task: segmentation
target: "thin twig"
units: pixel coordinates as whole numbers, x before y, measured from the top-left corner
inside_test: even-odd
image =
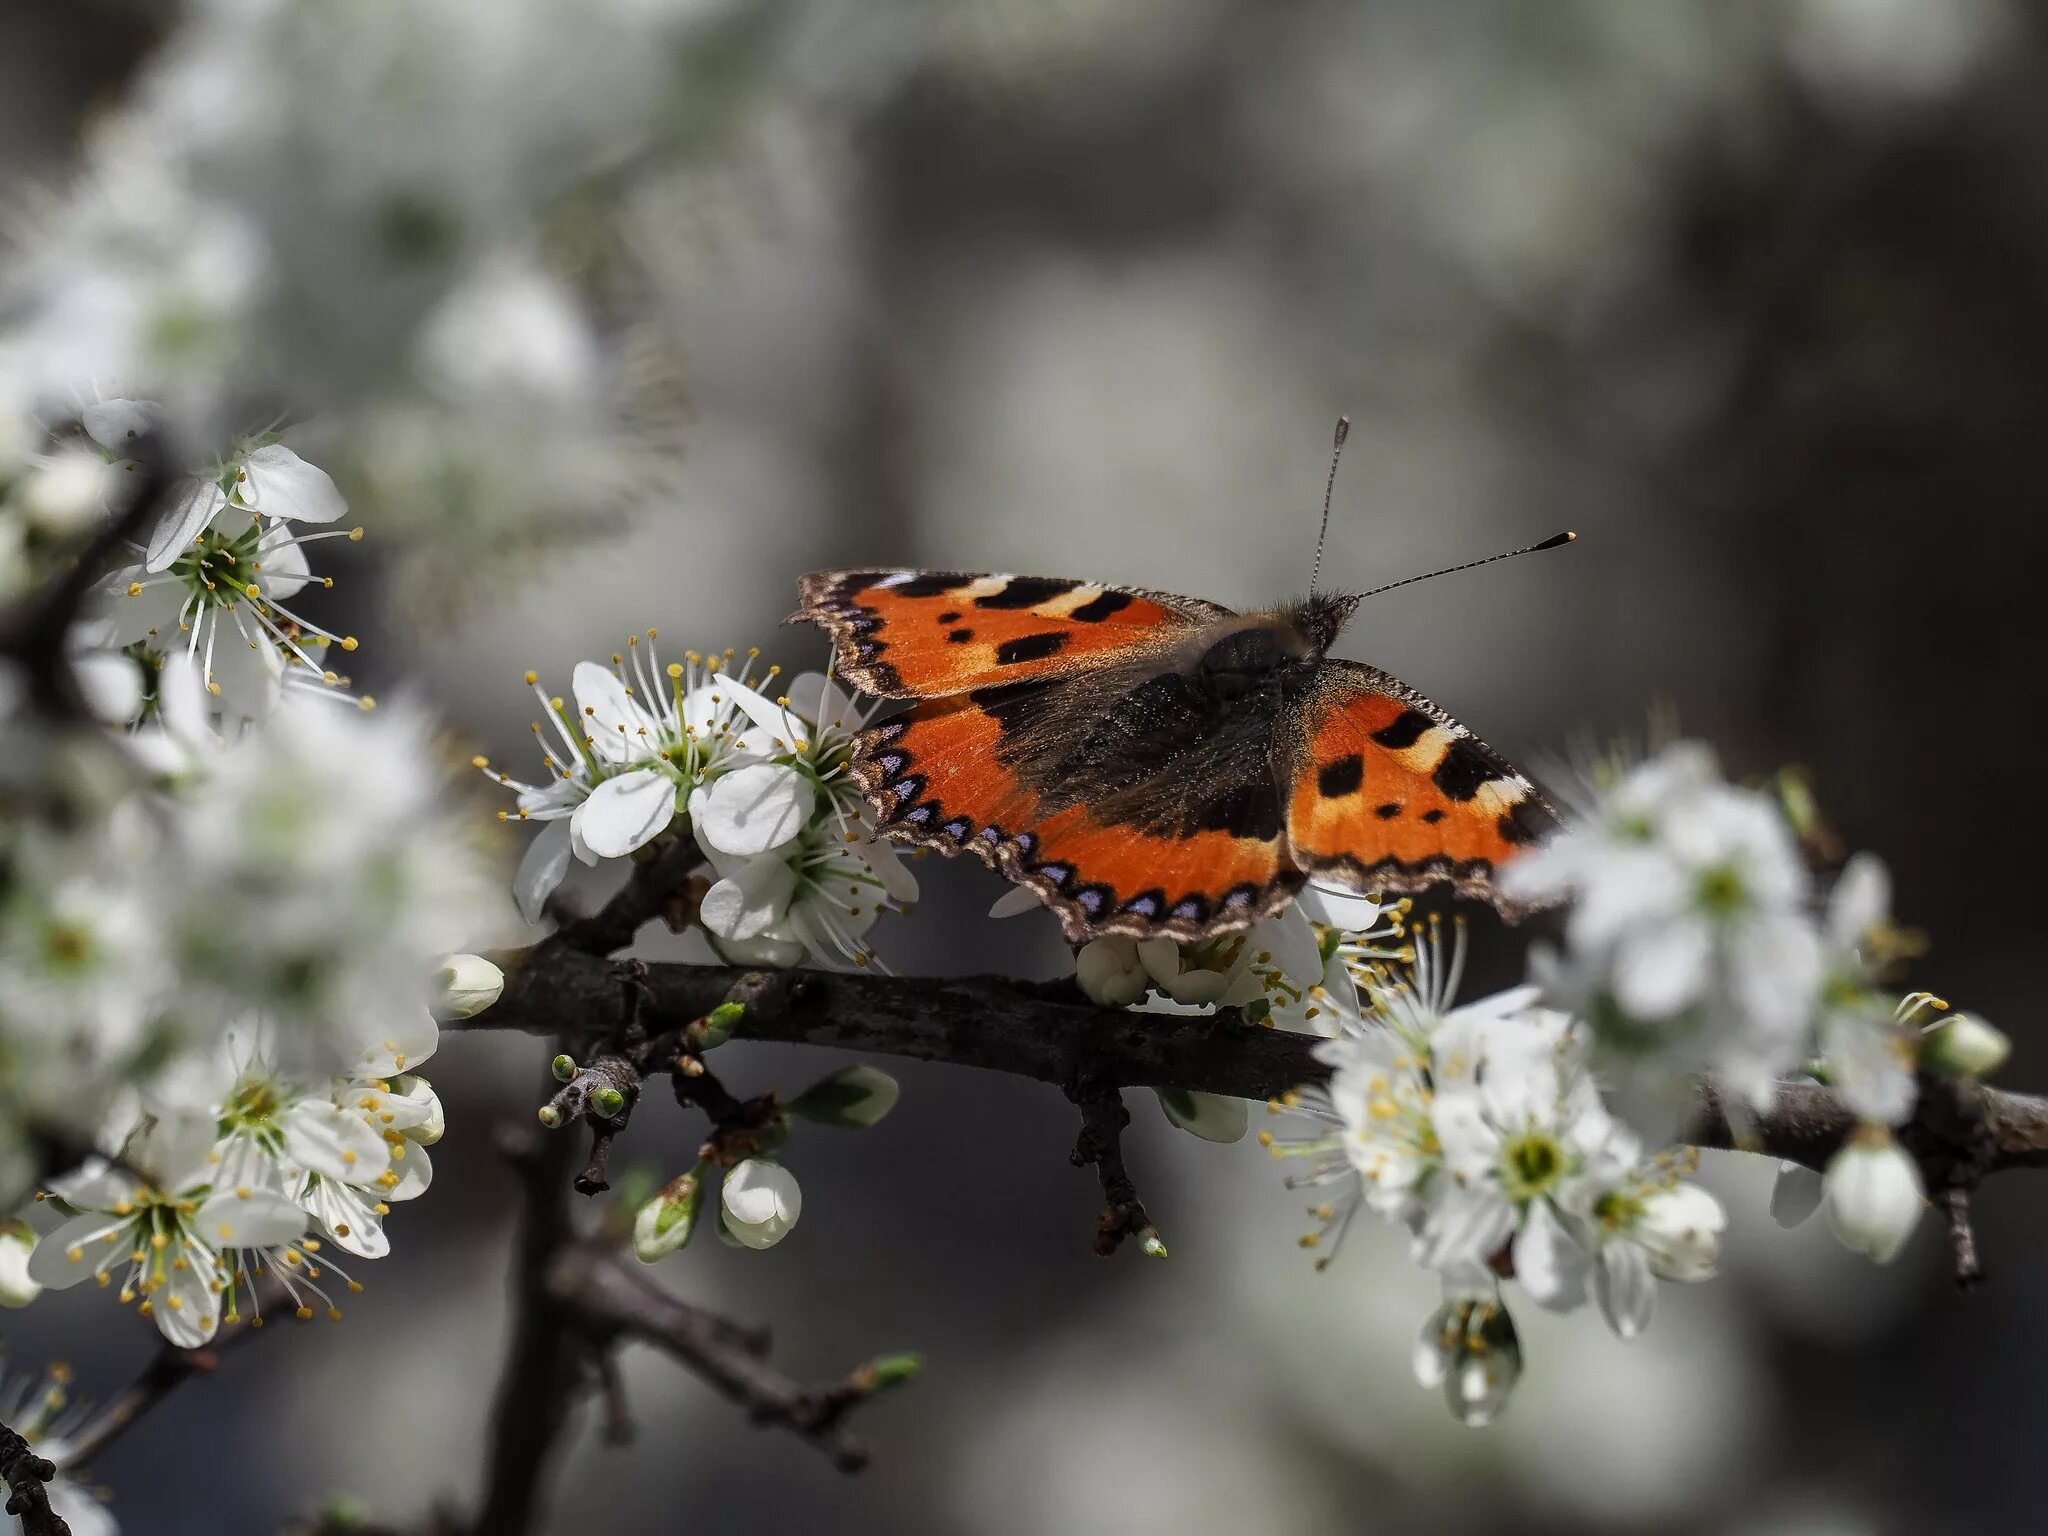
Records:
[[[282,1285],[266,1274],[256,1282],[261,1290],[249,1318],[224,1324],[211,1342],[199,1348],[183,1348],[164,1341],[140,1375],[123,1391],[99,1406],[88,1424],[72,1440],[66,1458],[67,1470],[81,1470],[97,1459],[142,1418],[188,1381],[214,1374],[226,1352],[265,1334],[255,1323],[266,1307],[274,1314],[288,1297]]]
[[[869,1364],[826,1386],[804,1387],[765,1362],[765,1336],[667,1294],[606,1246],[577,1243],[558,1254],[548,1273],[549,1291],[581,1337],[600,1350],[632,1339],[658,1347],[746,1410],[751,1423],[785,1429],[821,1450],[841,1471],[857,1471],[867,1463],[868,1451],[844,1428],[847,1415],[890,1381]]]
[[[20,1517],[23,1536],[72,1536],[68,1523],[51,1509],[45,1485],[56,1476],[56,1468],[50,1461],[37,1455],[27,1441],[11,1427],[0,1425],[0,1475],[9,1491],[4,1512]]]
[[[1119,1089],[1112,1085],[1089,1082],[1068,1087],[1068,1098],[1081,1110],[1083,1124],[1069,1160],[1077,1167],[1093,1165],[1097,1169],[1106,1204],[1098,1215],[1094,1251],[1103,1257],[1113,1255],[1127,1237],[1137,1239],[1147,1256],[1164,1258],[1168,1254],[1164,1242],[1148,1214],[1123,1159],[1120,1137],[1130,1118]]]

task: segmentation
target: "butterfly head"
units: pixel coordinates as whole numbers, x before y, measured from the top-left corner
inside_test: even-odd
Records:
[[[1358,595],[1319,593],[1304,599],[1297,608],[1293,616],[1313,654],[1319,658],[1329,650],[1361,600]]]

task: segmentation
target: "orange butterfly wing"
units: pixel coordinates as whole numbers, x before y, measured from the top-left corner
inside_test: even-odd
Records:
[[[872,696],[889,698],[926,697],[962,693],[974,688],[1066,675],[1156,652],[1185,631],[1230,611],[1196,599],[1068,579],[914,570],[819,571],[799,579],[800,618],[819,622],[832,636],[835,671]]]
[[[1192,831],[1156,829],[1098,819],[1085,802],[1046,810],[1035,793],[1000,757],[1019,691],[996,688],[926,702],[863,733],[852,764],[887,834],[952,854],[965,850],[1040,895],[1074,943],[1107,933],[1192,939],[1243,928],[1285,906],[1304,879],[1287,861],[1284,837],[1276,823],[1270,836],[1242,835],[1222,827]]]
[[[1514,905],[1499,898],[1493,874],[1556,824],[1556,814],[1525,777],[1431,701],[1382,671],[1347,662],[1331,662],[1302,717],[1303,740],[1288,795],[1288,835],[1293,861],[1304,869],[1362,891],[1408,892],[1444,881],[1461,895],[1491,899],[1508,916],[1520,915]]]

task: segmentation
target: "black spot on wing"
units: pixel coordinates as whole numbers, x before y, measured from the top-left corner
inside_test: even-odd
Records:
[[[1363,760],[1361,754],[1353,753],[1324,763],[1318,770],[1318,791],[1325,798],[1339,798],[1355,793],[1363,782]]]
[[[1435,722],[1427,713],[1409,707],[1387,725],[1372,734],[1371,739],[1380,746],[1397,751],[1413,746],[1425,732],[1435,726]]]
[[[1133,599],[1127,594],[1113,591],[1104,591],[1093,599],[1073,609],[1069,616],[1077,621],[1091,623],[1101,622],[1130,605]]]
[[[944,573],[920,573],[907,580],[889,585],[883,589],[900,597],[921,598],[941,595],[955,590],[963,583],[959,575]]]
[[[1066,644],[1069,635],[1062,631],[1049,631],[1019,637],[999,643],[995,653],[998,665],[1012,665],[1046,659],[1058,653]]]
[[[1071,580],[1031,577],[1014,577],[1009,580],[1001,591],[974,598],[975,607],[986,609],[1014,610],[1032,608],[1072,590],[1080,583]]]
[[[1500,766],[1488,750],[1469,737],[1462,737],[1452,742],[1432,773],[1433,783],[1448,799],[1461,802],[1472,799],[1484,783],[1500,776]]]
[[[960,644],[972,640],[974,633],[972,629],[963,627],[950,630],[945,638],[951,643]]]
[[[1375,814],[1379,819],[1386,820],[1394,819],[1399,815],[1402,808],[1399,803],[1384,803],[1375,807]]]
[[[956,610],[946,610],[937,615],[936,622],[941,626],[954,624],[958,622],[960,615]]]
[[[1420,820],[1429,825],[1434,825],[1444,819],[1445,813],[1441,808],[1432,808],[1421,815]]]

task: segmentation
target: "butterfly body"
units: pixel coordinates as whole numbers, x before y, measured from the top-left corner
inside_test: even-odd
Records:
[[[1241,928],[1284,907],[1312,873],[1363,890],[1404,891],[1443,881],[1466,895],[1492,896],[1492,872],[1555,819],[1526,780],[1429,701],[1384,673],[1327,655],[1358,600],[1329,594],[1251,614],[1169,594],[1054,578],[871,570],[819,572],[801,579],[802,611],[832,633],[837,670],[868,694],[919,701],[909,711],[862,731],[851,762],[884,833],[952,854],[966,849],[1039,894],[1075,941],[1110,933],[1195,939]]]

